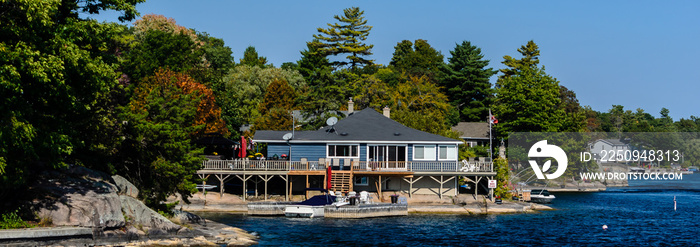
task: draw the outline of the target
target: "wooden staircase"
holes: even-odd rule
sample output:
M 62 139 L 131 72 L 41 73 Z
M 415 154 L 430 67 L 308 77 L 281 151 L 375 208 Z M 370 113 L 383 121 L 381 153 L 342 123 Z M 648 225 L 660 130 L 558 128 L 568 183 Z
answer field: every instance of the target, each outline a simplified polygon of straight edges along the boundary
M 352 173 L 349 171 L 333 171 L 331 177 L 331 191 L 347 192 L 352 190 Z

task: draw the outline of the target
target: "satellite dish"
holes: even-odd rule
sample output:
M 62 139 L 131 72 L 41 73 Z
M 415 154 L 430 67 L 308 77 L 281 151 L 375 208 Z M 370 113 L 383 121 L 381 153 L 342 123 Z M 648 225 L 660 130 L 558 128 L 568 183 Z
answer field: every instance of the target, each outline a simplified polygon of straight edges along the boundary
M 336 117 L 331 117 L 327 119 L 327 122 L 326 120 L 327 125 L 332 126 L 336 124 L 338 120 Z
M 292 139 L 293 135 L 292 133 L 286 133 L 282 138 L 287 141 L 291 139 Z

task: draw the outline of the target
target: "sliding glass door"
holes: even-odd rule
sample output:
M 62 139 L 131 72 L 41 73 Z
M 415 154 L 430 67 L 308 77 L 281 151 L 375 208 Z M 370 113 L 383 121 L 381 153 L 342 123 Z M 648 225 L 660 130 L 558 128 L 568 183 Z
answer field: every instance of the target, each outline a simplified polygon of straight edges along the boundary
M 404 145 L 368 145 L 368 161 L 370 166 L 373 170 L 380 169 L 406 169 L 407 151 L 406 153 L 407 147 Z

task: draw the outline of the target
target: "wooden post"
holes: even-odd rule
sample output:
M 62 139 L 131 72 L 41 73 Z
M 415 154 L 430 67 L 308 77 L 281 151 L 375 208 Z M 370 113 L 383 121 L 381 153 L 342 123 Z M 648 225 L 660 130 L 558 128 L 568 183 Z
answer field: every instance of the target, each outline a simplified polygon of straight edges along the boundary
M 223 196 L 224 190 L 224 184 L 225 180 L 229 178 L 230 176 L 231 175 L 226 175 L 224 178 L 224 174 L 215 174 L 215 176 L 220 182 L 220 200 Z
M 309 188 L 309 176 L 307 173 L 306 178 L 306 187 L 304 188 Z M 308 190 L 305 190 L 305 198 L 308 199 Z
M 269 180 L 270 180 L 275 176 L 270 176 L 266 174 L 265 174 L 263 179 L 262 176 L 263 175 L 259 175 L 264 182 L 264 199 L 265 201 L 269 198 L 267 198 L 268 184 Z
M 440 183 L 439 194 L 440 192 L 439 198 L 442 199 L 442 193 L 443 195 L 442 191 L 443 185 L 442 180 L 443 182 L 443 177 L 441 174 L 440 179 L 441 182 Z
M 246 176 L 244 173 L 241 178 L 240 174 L 235 176 L 242 180 L 243 184 L 243 201 L 246 201 L 247 191 L 246 186 L 248 178 L 249 180 L 253 175 Z
M 289 201 L 289 199 L 291 196 L 291 187 L 290 185 L 291 181 L 289 179 L 289 175 L 288 174 L 284 176 L 286 177 L 285 181 L 285 184 L 287 187 L 289 193 L 287 193 L 286 192 L 285 201 Z M 288 181 L 290 182 L 288 183 L 287 183 Z
M 378 179 L 379 180 L 375 182 L 377 188 L 378 194 L 378 196 L 381 202 L 383 202 L 383 195 L 381 189 L 381 182 L 382 178 L 380 174 L 379 176 Z

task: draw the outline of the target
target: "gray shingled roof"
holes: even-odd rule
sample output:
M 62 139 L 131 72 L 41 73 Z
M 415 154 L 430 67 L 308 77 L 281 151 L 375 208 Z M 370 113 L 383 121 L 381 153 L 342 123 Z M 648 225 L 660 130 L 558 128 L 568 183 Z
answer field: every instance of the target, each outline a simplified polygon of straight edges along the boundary
M 459 122 L 457 125 L 452 127 L 452 130 L 460 133 L 460 138 L 465 139 L 489 139 L 489 124 L 485 122 Z
M 370 108 L 355 112 L 347 117 L 338 121 L 333 127 L 333 131 L 329 131 L 331 127 L 327 126 L 319 130 L 311 131 L 295 131 L 293 140 L 290 142 L 353 142 L 414 143 L 449 143 L 456 144 L 461 143 L 461 141 L 413 129 L 405 126 L 397 122 Z M 253 139 L 257 142 L 284 142 L 281 136 L 292 131 L 277 131 L 257 130 Z

